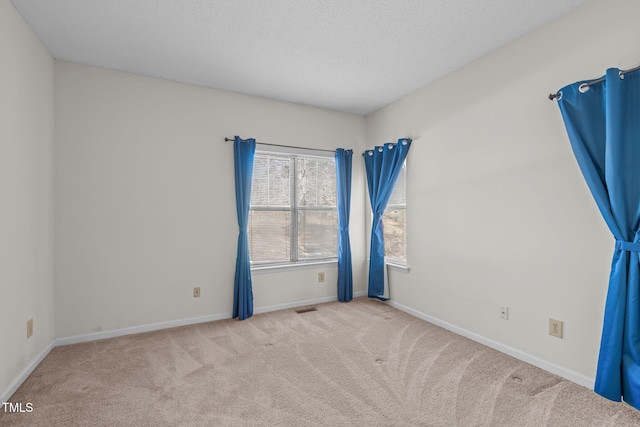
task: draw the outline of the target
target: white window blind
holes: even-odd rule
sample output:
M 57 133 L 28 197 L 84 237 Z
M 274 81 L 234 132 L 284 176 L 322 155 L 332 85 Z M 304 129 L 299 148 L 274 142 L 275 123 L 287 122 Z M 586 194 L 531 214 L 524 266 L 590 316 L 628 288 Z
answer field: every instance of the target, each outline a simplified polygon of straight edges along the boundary
M 261 265 L 295 263 L 309 261 L 335 259 L 337 255 L 337 229 L 338 225 L 336 202 L 335 160 L 331 157 L 319 157 L 294 154 L 284 154 L 257 152 L 255 156 L 249 224 L 249 238 L 251 261 L 253 265 Z

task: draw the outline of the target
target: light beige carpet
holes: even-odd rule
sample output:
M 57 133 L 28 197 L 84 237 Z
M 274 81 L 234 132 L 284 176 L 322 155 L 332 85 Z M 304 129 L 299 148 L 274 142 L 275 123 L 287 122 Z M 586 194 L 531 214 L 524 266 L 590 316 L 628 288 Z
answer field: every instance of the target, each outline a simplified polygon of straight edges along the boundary
M 228 320 L 55 348 L 11 398 L 11 402 L 33 403 L 33 413 L 0 413 L 1 426 L 449 426 L 640 426 L 640 413 L 624 404 L 604 400 L 589 390 L 373 300 L 362 298 L 346 303 L 319 304 L 316 311 L 298 314 L 293 309 L 261 314 L 244 321 Z

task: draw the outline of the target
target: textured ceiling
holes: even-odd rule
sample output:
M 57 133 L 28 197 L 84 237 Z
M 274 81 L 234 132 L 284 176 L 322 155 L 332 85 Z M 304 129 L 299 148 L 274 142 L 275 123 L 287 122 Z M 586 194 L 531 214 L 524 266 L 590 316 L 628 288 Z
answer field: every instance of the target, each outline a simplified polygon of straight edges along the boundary
M 68 61 L 124 71 L 231 91 L 360 114 L 370 113 L 589 1 L 584 0 L 233 0 L 12 0 L 14 5 L 55 58 Z

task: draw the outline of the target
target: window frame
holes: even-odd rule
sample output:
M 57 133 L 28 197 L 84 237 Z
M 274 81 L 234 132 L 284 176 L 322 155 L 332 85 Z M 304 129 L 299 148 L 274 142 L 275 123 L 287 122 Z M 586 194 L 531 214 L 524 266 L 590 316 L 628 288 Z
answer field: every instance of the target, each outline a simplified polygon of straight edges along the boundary
M 290 218 L 290 227 L 289 236 L 290 240 L 289 259 L 281 261 L 256 261 L 250 260 L 251 271 L 274 271 L 296 267 L 307 267 L 320 264 L 337 263 L 338 259 L 338 243 L 337 222 L 335 232 L 336 236 L 334 256 L 299 260 L 299 225 L 298 213 L 302 211 L 325 212 L 336 212 L 336 220 L 338 220 L 337 197 L 337 181 L 336 185 L 336 206 L 298 206 L 297 188 L 298 178 L 298 158 L 317 158 L 323 160 L 333 160 L 335 169 L 335 158 L 331 152 L 310 149 L 261 145 L 257 144 L 255 155 L 262 155 L 285 156 L 292 159 L 292 168 L 290 181 L 289 206 L 249 206 L 249 215 L 253 211 L 289 212 Z

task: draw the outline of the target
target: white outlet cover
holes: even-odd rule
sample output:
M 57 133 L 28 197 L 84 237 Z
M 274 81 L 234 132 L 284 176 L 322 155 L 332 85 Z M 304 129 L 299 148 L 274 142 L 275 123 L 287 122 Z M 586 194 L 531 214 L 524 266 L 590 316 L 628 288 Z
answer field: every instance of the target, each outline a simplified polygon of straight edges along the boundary
M 563 321 L 562 321 L 555 319 L 549 318 L 549 335 L 552 336 L 562 339 L 563 337 Z

